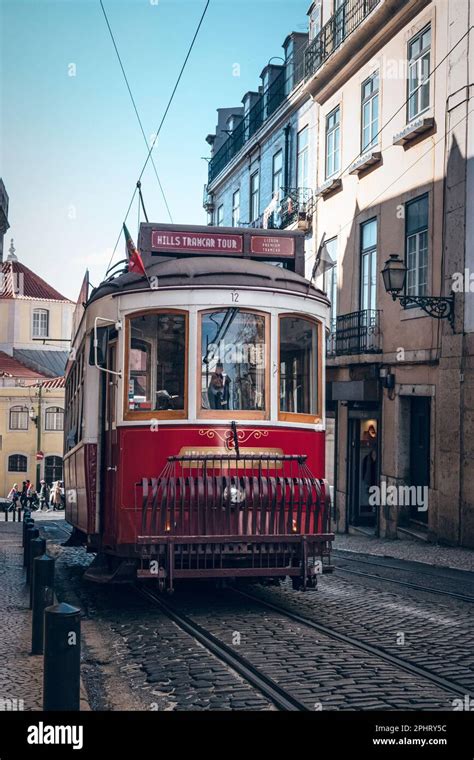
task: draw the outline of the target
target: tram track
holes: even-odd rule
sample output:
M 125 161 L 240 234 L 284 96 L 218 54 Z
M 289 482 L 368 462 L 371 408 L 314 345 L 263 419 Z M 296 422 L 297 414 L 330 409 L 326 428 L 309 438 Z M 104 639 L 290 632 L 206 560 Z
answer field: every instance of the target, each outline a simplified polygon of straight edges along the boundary
M 352 636 L 340 632 L 325 625 L 318 623 L 307 617 L 299 614 L 245 591 L 233 589 L 233 593 L 248 599 L 278 614 L 283 615 L 297 623 L 304 625 L 329 637 L 379 658 L 388 663 L 407 672 L 429 681 L 433 684 L 445 690 L 464 697 L 468 694 L 468 688 L 451 680 L 439 675 L 428 669 L 410 662 L 388 652 L 374 645 L 363 642 Z
M 397 578 L 389 577 L 343 567 L 338 564 L 336 565 L 338 576 L 340 572 L 348 574 L 395 584 L 400 586 L 427 593 L 453 598 L 470 604 L 474 603 L 474 596 L 472 595 L 455 592 L 445 589 L 440 589 L 415 583 Z M 401 568 L 394 565 L 388 565 L 351 557 L 341 556 L 335 554 L 334 558 L 343 562 L 350 562 L 400 571 Z
M 163 613 L 183 630 L 195 639 L 222 662 L 233 670 L 277 707 L 280 711 L 309 711 L 308 707 L 284 689 L 272 679 L 264 674 L 250 662 L 197 623 L 170 605 L 160 596 L 154 592 L 138 586 L 139 593 L 161 609 Z
M 301 701 L 264 673 L 255 665 L 187 615 L 177 609 L 174 604 L 169 604 L 161 595 L 139 586 L 139 593 L 161 609 L 165 615 L 227 666 L 242 677 L 250 685 L 264 696 L 280 710 L 287 711 L 311 711 L 307 704 Z M 411 675 L 429 682 L 451 695 L 465 697 L 470 692 L 467 687 L 442 676 L 428 669 L 392 654 L 377 646 L 361 641 L 353 636 L 345 634 L 272 602 L 265 600 L 246 591 L 233 588 L 230 593 L 247 600 L 323 635 L 369 655 Z

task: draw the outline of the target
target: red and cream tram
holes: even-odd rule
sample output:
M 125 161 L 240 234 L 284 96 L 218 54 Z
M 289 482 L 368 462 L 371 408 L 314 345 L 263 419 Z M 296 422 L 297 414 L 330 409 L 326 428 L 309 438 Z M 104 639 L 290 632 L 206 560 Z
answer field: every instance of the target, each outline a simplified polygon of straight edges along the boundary
M 155 577 L 161 588 L 172 590 L 175 580 L 193 578 L 292 578 L 296 587 L 315 585 L 318 572 L 330 571 L 330 502 L 324 475 L 325 441 L 324 396 L 324 341 L 329 305 L 325 295 L 304 278 L 304 233 L 291 231 L 141 224 L 138 244 L 147 276 L 126 271 L 107 278 L 81 305 L 66 381 L 65 468 L 66 516 L 91 551 L 98 553 L 86 576 L 103 582 Z

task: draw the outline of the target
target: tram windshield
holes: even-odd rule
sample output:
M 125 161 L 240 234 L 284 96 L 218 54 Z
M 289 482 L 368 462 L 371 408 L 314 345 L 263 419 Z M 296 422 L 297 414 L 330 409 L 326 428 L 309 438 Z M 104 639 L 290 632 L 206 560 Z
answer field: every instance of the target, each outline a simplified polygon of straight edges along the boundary
M 290 315 L 280 317 L 280 412 L 294 414 L 302 414 L 313 415 L 317 413 L 318 401 L 317 393 L 318 389 L 317 375 L 318 367 L 318 328 L 315 323 L 305 319 Z
M 201 408 L 205 410 L 226 411 L 230 410 L 247 411 L 264 411 L 266 406 L 265 389 L 266 346 L 265 337 L 266 319 L 264 315 L 241 310 L 236 308 L 229 308 L 201 314 Z
M 128 410 L 151 410 L 155 411 L 176 410 L 184 410 L 185 398 L 185 376 L 186 322 L 184 314 L 161 312 L 136 316 L 130 320 L 130 327 L 128 373 Z

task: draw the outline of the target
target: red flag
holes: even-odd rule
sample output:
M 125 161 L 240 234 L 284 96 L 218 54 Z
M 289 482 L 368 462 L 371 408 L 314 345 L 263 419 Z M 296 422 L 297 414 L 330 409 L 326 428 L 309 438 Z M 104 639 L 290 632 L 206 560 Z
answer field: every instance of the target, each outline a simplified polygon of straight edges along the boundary
M 123 224 L 123 228 L 125 236 L 127 249 L 128 261 L 128 271 L 134 273 L 140 273 L 146 276 L 145 268 L 140 254 L 133 241 L 125 224 Z

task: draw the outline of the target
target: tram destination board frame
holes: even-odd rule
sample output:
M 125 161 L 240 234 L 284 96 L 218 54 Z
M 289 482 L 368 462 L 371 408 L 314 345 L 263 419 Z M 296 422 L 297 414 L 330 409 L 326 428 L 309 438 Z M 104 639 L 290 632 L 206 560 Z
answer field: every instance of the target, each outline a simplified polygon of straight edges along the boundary
M 303 276 L 305 272 L 305 232 L 298 230 L 285 231 L 269 229 L 167 224 L 153 223 L 141 223 L 138 246 L 145 261 L 152 260 L 157 257 L 172 258 L 196 256 L 213 256 L 246 258 L 258 261 L 268 261 L 282 263 L 293 271 Z

